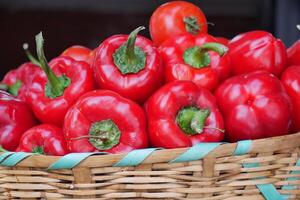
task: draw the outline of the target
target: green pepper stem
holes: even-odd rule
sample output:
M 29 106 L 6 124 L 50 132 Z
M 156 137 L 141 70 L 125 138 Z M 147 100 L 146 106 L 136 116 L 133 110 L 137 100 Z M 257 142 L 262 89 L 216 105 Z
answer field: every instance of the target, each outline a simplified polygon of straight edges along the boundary
M 204 129 L 213 129 L 217 130 L 221 132 L 225 132 L 225 130 L 215 127 L 205 126 L 205 123 L 210 114 L 210 110 L 208 109 L 200 109 L 196 107 L 192 106 L 188 107 L 186 107 L 180 110 L 177 115 L 176 120 L 176 121 L 178 125 L 185 134 L 190 135 L 200 134 L 202 133 Z
M 213 51 L 217 53 L 221 56 L 223 56 L 228 50 L 228 48 L 224 45 L 219 43 L 211 42 L 210 43 L 206 43 L 204 44 L 200 47 L 201 49 L 201 51 Z
M 0 83 L 0 90 L 2 90 L 7 91 L 9 86 L 8 85 L 4 83 Z
M 103 139 L 103 136 L 98 136 L 88 135 L 84 135 L 82 136 L 77 137 L 73 138 L 70 138 L 70 140 L 78 140 L 88 138 Z
M 141 26 L 140 26 L 130 33 L 126 42 L 117 49 L 116 50 L 113 55 L 114 63 L 118 69 L 119 69 L 122 74 L 135 73 L 139 72 L 140 70 L 144 69 L 146 61 L 146 55 L 141 48 L 135 45 L 136 40 L 138 32 L 145 29 L 145 27 Z
M 69 78 L 63 75 L 59 77 L 55 75 L 51 69 L 50 68 L 46 59 L 43 48 L 44 43 L 44 39 L 42 33 L 43 32 L 38 33 L 35 38 L 36 42 L 36 48 L 38 59 L 37 59 L 32 55 L 28 49 L 28 45 L 27 43 L 23 44 L 23 48 L 28 58 L 32 63 L 37 65 L 40 66 L 45 73 L 48 79 L 48 83 L 45 86 L 45 96 L 52 98 L 55 98 L 61 96 L 66 88 L 68 87 L 71 82 Z
M 203 128 L 205 124 L 205 122 L 207 118 L 210 114 L 210 111 L 207 109 L 200 109 L 196 107 L 192 106 L 188 107 L 186 107 L 180 110 L 177 115 L 176 120 L 176 121 L 178 125 L 182 130 L 182 131 L 188 135 L 190 135 L 199 134 L 203 132 Z
M 61 81 L 59 79 L 53 72 L 50 68 L 46 59 L 43 48 L 44 43 L 44 39 L 41 31 L 35 38 L 36 40 L 36 46 L 37 54 L 40 65 L 40 66 L 46 74 L 48 78 L 49 82 L 50 85 L 54 94 L 60 94 L 62 89 L 61 85 L 62 85 Z
M 96 149 L 101 150 L 106 150 L 110 149 L 118 144 L 120 140 L 121 134 L 121 132 L 116 124 L 110 119 L 106 120 L 104 120 L 93 123 L 90 128 L 89 133 L 89 141 Z
M 23 48 L 28 59 L 34 64 L 38 66 L 40 66 L 40 64 L 38 60 L 32 55 L 28 48 L 29 48 L 29 45 L 26 43 L 24 43 L 23 46 Z
M 18 79 L 15 83 L 9 86 L 7 91 L 14 96 L 17 96 L 18 94 L 18 92 L 22 85 L 22 82 L 19 80 Z
M 214 23 L 209 22 L 203 23 L 198 23 L 197 18 L 193 16 L 188 16 L 190 17 L 184 17 L 183 19 L 183 23 L 184 21 L 186 31 L 194 35 L 196 35 L 200 32 L 203 25 L 205 25 L 205 24 L 214 26 Z
M 223 56 L 228 50 L 228 48 L 224 45 L 218 43 L 212 42 L 208 43 L 206 43 L 201 46 L 196 46 L 186 49 L 183 55 L 183 60 L 184 58 L 185 63 L 195 68 L 199 69 L 199 68 L 208 66 L 210 63 L 210 56 L 208 52 L 209 51 L 213 51 L 217 53 L 221 56 Z
M 136 61 L 136 55 L 134 50 L 135 48 L 135 43 L 137 36 L 137 35 L 140 31 L 145 29 L 145 27 L 143 26 L 141 26 L 137 28 L 133 31 L 132 31 L 128 37 L 127 41 L 125 45 L 126 46 L 125 49 L 125 54 L 126 58 L 128 61 L 128 63 L 130 63 L 134 64 Z
M 14 96 L 17 96 L 20 88 L 21 88 L 22 84 L 23 83 L 19 80 L 17 80 L 14 84 L 10 85 L 4 83 L 0 83 L 0 89 L 3 90 L 7 91 L 9 93 Z
M 32 153 L 43 155 L 45 155 L 44 148 L 43 146 L 37 146 L 33 148 Z
M 210 111 L 207 109 L 200 109 L 196 111 L 193 116 L 191 120 L 190 126 L 192 130 L 196 133 L 201 133 L 203 132 L 203 128 L 206 120 L 210 114 Z
M 115 123 L 110 119 L 106 120 L 104 120 L 93 123 L 90 128 L 89 135 L 85 135 L 73 138 L 70 138 L 70 140 L 78 140 L 88 138 L 91 144 L 96 148 L 100 150 L 105 150 L 110 149 L 119 143 L 120 137 L 121 137 L 121 133 L 119 129 Z
M 0 145 L 0 152 L 10 152 L 8 151 L 1 146 L 3 145 Z
M 200 32 L 201 28 L 201 26 L 198 22 L 196 17 L 192 16 L 188 16 L 190 17 L 184 17 L 183 19 L 183 23 L 184 21 L 186 31 L 190 33 L 195 35 L 199 33 L 197 32 Z

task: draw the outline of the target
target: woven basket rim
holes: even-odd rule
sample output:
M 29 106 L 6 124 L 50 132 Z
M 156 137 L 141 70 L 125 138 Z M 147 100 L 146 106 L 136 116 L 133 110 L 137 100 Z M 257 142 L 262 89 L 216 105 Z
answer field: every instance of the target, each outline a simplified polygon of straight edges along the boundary
M 251 149 L 249 153 L 261 153 L 278 151 L 291 148 L 296 148 L 300 146 L 300 132 L 296 133 L 287 135 L 254 140 L 253 141 Z M 94 155 L 89 157 L 83 161 L 75 167 L 89 167 L 87 168 L 96 167 L 111 167 L 125 156 L 127 154 L 109 154 L 105 155 Z M 174 159 L 181 154 L 188 150 L 190 148 L 177 148 L 175 149 L 166 149 L 158 150 L 154 152 L 148 157 L 144 160 L 144 164 L 162 163 L 166 163 Z M 46 168 L 63 156 L 51 156 L 37 155 L 33 155 L 20 162 L 17 166 L 21 167 L 25 167 Z M 205 157 L 210 158 L 217 158 L 227 156 L 231 156 L 236 149 L 237 143 L 226 143 L 219 146 L 211 152 Z

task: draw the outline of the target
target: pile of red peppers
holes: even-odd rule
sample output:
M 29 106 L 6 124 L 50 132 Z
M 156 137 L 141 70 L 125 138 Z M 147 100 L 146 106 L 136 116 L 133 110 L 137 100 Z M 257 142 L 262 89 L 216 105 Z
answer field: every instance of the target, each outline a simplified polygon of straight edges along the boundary
M 162 5 L 155 10 L 150 19 L 149 29 L 151 40 L 138 34 L 146 27 L 140 26 L 128 34 L 114 35 L 106 39 L 96 48 L 92 50 L 83 46 L 73 45 L 48 62 L 44 50 L 44 39 L 41 32 L 35 36 L 36 45 L 34 53 L 26 43 L 23 47 L 29 61 L 8 72 L 0 83 L 0 151 L 20 151 L 40 154 L 61 156 L 73 152 L 94 152 L 123 153 L 138 149 L 151 147 L 174 148 L 189 147 L 202 142 L 235 142 L 240 140 L 264 138 L 294 133 L 300 130 L 300 39 L 287 49 L 281 40 L 276 38 L 270 33 L 258 30 L 242 33 L 231 39 L 220 36 L 213 36 L 208 33 L 208 24 L 205 15 L 198 6 L 184 1 L 172 1 Z

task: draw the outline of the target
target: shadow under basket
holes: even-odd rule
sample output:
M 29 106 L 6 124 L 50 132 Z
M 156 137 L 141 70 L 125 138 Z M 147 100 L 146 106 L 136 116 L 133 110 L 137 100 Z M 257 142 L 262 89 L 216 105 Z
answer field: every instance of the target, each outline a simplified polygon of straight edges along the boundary
M 300 133 L 283 136 L 249 141 L 241 141 L 237 143 L 203 143 L 190 148 L 166 149 L 152 149 L 136 150 L 126 154 L 104 155 L 98 155 L 94 153 L 72 153 L 63 157 L 38 155 L 21 152 L 8 152 L 0 154 L 0 199 L 108 199 L 192 199 L 215 200 L 223 199 L 238 200 L 263 200 L 300 199 Z

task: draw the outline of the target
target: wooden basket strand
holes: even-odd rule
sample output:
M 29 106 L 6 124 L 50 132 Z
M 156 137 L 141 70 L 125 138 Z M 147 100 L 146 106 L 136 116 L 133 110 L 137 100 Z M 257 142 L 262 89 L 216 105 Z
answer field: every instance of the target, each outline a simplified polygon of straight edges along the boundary
M 136 150 L 126 154 L 108 155 L 100 155 L 96 153 L 69 154 L 63 157 L 38 155 L 21 152 L 7 152 L 0 155 L 0 199 L 127 199 L 202 199 L 206 200 L 229 199 L 247 200 L 272 199 L 300 199 L 300 158 L 300 133 L 290 135 L 243 142 L 223 144 L 219 143 L 204 143 L 190 148 L 168 149 L 150 149 Z
M 284 199 L 276 189 L 273 184 L 256 184 L 257 187 L 262 194 L 266 200 L 282 200 Z M 237 142 L 237 145 L 234 155 L 243 155 L 247 154 L 250 150 L 251 149 L 252 141 L 250 140 L 244 140 L 246 141 L 241 141 Z M 259 164 L 257 163 L 243 163 L 243 167 L 246 168 L 252 168 L 259 167 Z M 259 178 L 263 178 L 265 177 L 261 177 Z

